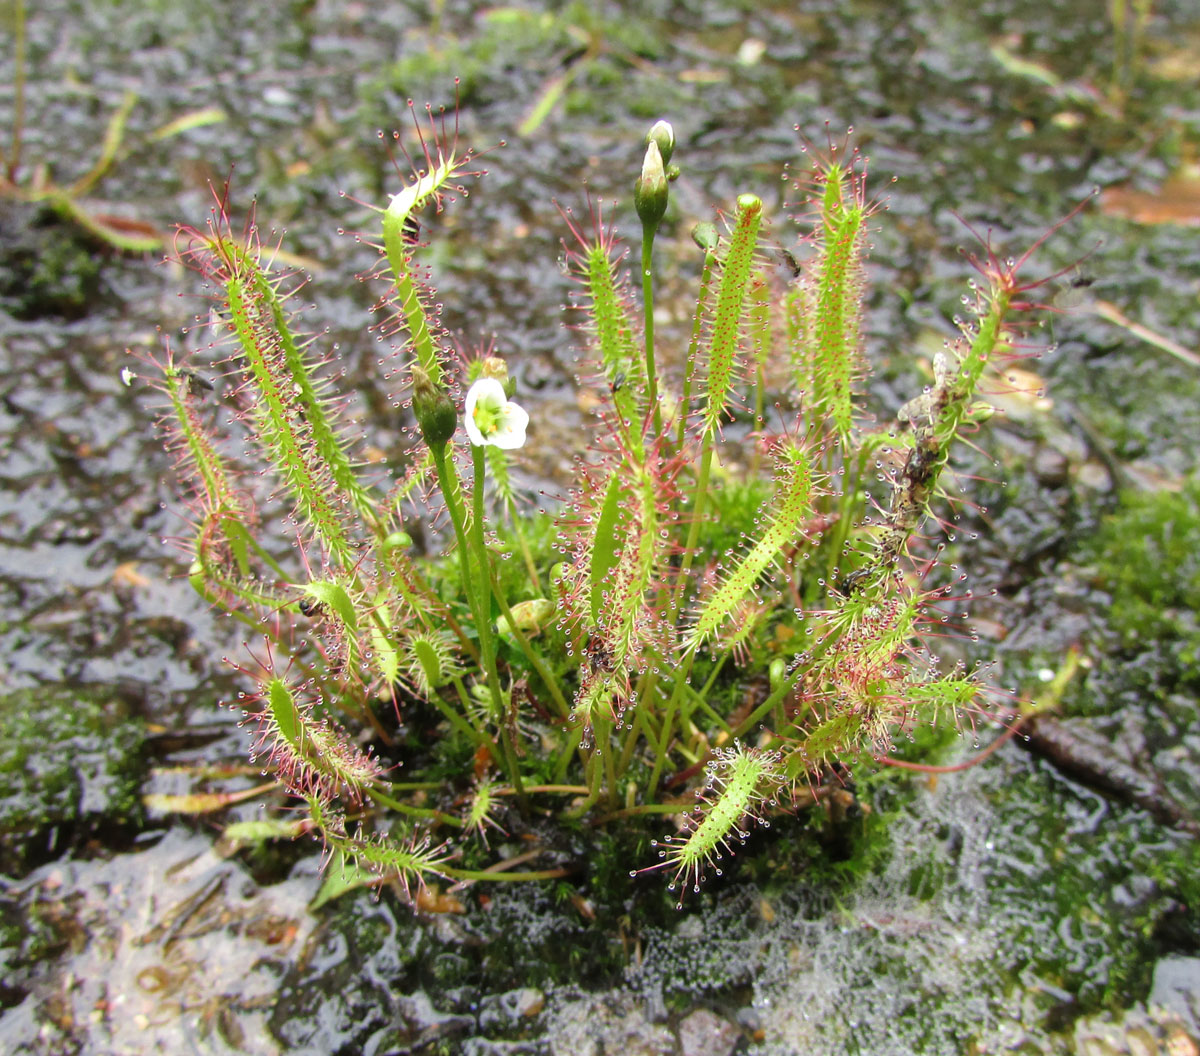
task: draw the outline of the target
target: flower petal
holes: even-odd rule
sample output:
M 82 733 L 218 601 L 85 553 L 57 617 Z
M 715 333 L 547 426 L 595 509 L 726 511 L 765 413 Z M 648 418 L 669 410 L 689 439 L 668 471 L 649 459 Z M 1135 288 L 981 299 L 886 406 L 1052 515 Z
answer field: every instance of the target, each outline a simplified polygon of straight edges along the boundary
M 527 412 L 516 404 L 508 401 L 502 383 L 494 378 L 481 378 L 472 385 L 468 391 L 465 402 L 464 426 L 472 443 L 477 446 L 491 445 L 506 450 L 516 449 L 524 445 L 529 416 Z M 483 432 L 476 420 L 477 409 L 486 411 L 484 425 L 488 432 Z
M 512 450 L 522 447 L 526 441 L 526 431 L 529 421 L 529 414 L 517 404 L 509 402 L 504 409 L 500 427 L 487 439 L 492 445 L 505 450 Z

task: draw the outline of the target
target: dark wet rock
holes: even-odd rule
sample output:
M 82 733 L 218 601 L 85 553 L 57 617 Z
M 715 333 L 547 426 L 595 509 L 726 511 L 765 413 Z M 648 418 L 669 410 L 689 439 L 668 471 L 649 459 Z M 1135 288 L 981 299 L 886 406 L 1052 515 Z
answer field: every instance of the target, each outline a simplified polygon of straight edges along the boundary
M 1132 763 L 1137 747 L 1115 743 L 1086 719 L 1061 720 L 1040 714 L 1027 721 L 1018 742 L 1029 750 L 1046 759 L 1062 772 L 1088 786 L 1146 810 L 1160 823 L 1173 826 L 1200 836 L 1200 822 L 1172 797 L 1157 775 Z
M 304 951 L 315 920 L 305 911 L 314 886 L 306 877 L 265 888 L 255 886 L 237 862 L 217 858 L 207 834 L 191 835 L 179 828 L 151 846 L 106 860 L 56 862 L 42 867 L 17 884 L 0 881 L 0 1052 L 19 1054 L 241 1052 L 251 1056 L 279 1056 L 280 1048 L 264 1026 L 286 966 Z
M 995 37 L 996 20 L 942 0 L 906 6 L 874 0 L 746 10 L 709 4 L 688 8 L 689 25 L 655 25 L 658 62 L 633 69 L 641 102 L 687 114 L 687 190 L 702 213 L 797 152 L 792 120 L 809 133 L 854 122 L 869 141 L 882 188 L 896 174 L 871 267 L 915 297 L 899 315 L 872 308 L 869 339 L 899 361 L 911 351 L 909 318 L 960 311 L 962 230 L 952 208 L 1011 245 L 1025 245 L 1091 183 L 1162 174 L 1154 115 L 1128 123 L 1086 104 L 1089 82 L 1050 92 L 1026 73 L 1004 75 L 992 54 L 998 46 L 1055 76 L 1073 76 L 1083 56 L 1102 56 L 1085 74 L 1100 83 L 1113 38 L 1109 22 L 1068 5 L 1026 4 L 1022 39 Z M 1042 996 L 1057 987 L 1067 1005 L 1139 991 L 1135 966 L 1154 919 L 1136 874 L 1162 867 L 1164 834 L 1139 815 L 1136 835 L 1121 843 L 1111 806 L 1012 753 L 1021 764 L 984 789 L 946 778 L 932 820 L 902 805 L 890 877 L 870 874 L 843 905 L 780 906 L 773 930 L 747 926 L 754 900 L 732 913 L 701 903 L 705 927 L 678 928 L 672 971 L 645 960 L 670 986 L 670 1007 L 687 1011 L 751 979 L 762 1052 L 965 1052 L 1007 1013 L 1030 1036 L 1042 1028 Z M 56 117 L 30 127 L 30 153 L 52 158 L 98 134 L 98 112 L 131 86 L 141 96 L 132 137 L 200 107 L 223 105 L 231 119 L 158 144 L 133 138 L 138 160 L 113 172 L 118 197 L 144 196 L 165 220 L 201 221 L 211 203 L 192 169 L 237 167 L 235 208 L 259 191 L 262 217 L 289 226 L 287 245 L 331 264 L 313 287 L 329 315 L 308 324 L 344 345 L 362 391 L 378 385 L 360 325 L 371 298 L 350 276 L 336 226 L 355 227 L 339 188 L 378 202 L 394 172 L 368 143 L 375 128 L 393 128 L 405 97 L 445 99 L 460 65 L 475 66 L 471 11 L 445 12 L 464 49 L 443 49 L 425 35 L 417 5 L 324 5 L 254 9 L 228 2 L 151 5 L 114 22 L 113 5 L 50 2 L 29 6 L 36 67 L 29 98 Z M 164 914 L 232 907 L 251 882 L 232 867 L 220 885 L 185 863 L 204 860 L 205 835 L 165 858 L 151 852 L 71 865 L 59 897 L 48 890 L 22 973 L 43 972 L 37 999 L 13 1009 L 0 1030 L 0 1051 L 185 1051 L 200 1044 L 277 1053 L 267 1016 L 299 1053 L 411 1051 L 414 1034 L 392 993 L 426 994 L 432 1019 L 466 1017 L 482 986 L 445 984 L 473 962 L 505 992 L 569 947 L 593 962 L 600 944 L 531 888 L 509 899 L 530 908 L 510 928 L 516 950 L 493 943 L 462 954 L 462 935 L 423 921 L 424 938 L 396 919 L 377 945 L 339 934 L 310 946 L 295 967 L 269 959 L 251 926 L 227 921 L 203 937 L 152 931 Z M 178 282 L 160 269 L 169 298 L 152 282 L 127 295 L 131 316 L 105 321 L 102 339 L 61 329 L 51 336 L 7 335 L 4 476 L 26 497 L 7 506 L 8 536 L 63 544 L 11 546 L 5 591 L 16 613 L 34 596 L 49 615 L 37 625 L 14 623 L 4 642 L 10 671 L 67 679 L 85 665 L 135 678 L 181 715 L 212 720 L 195 693 L 219 668 L 211 618 L 186 608 L 185 592 L 161 590 L 127 610 L 61 602 L 107 572 L 114 543 L 124 559 L 153 552 L 178 526 L 157 512 L 160 460 L 136 393 L 116 388 L 124 344 L 152 347 Z M 536 231 L 561 232 L 552 198 L 582 202 L 581 172 L 600 197 L 625 188 L 623 76 L 590 60 L 538 135 L 488 159 L 493 173 L 468 215 L 477 231 L 511 231 L 514 211 Z M 1070 393 L 1120 451 L 1192 465 L 1200 407 L 1189 374 L 1108 327 L 1061 316 L 1056 337 L 1067 337 L 1052 394 Z M 546 398 L 524 465 L 555 479 L 582 434 L 578 409 L 561 405 L 554 364 L 572 342 L 556 332 L 561 288 L 540 250 L 537 263 L 503 233 L 487 276 L 439 275 L 449 323 L 470 342 L 486 329 L 530 359 L 520 380 Z M 605 1053 L 671 1052 L 662 983 L 642 982 L 639 1006 L 588 977 L 595 998 L 544 991 L 559 1041 L 492 1040 L 451 1034 L 429 1044 L 481 1056 L 552 1052 L 577 1056 Z M 1195 332 L 1195 236 L 1163 227 L 1108 238 L 1103 294 L 1167 331 Z M 1046 630 L 1009 639 L 1037 649 L 1080 637 L 1058 591 L 1062 513 L 1058 466 L 1036 461 L 1036 480 L 1055 494 L 1030 493 L 1030 515 L 993 518 L 988 528 L 998 570 L 1023 561 L 1009 582 L 1018 589 L 1037 571 Z M 564 21 L 543 11 L 552 40 L 514 62 L 503 39 L 491 37 L 485 70 L 466 80 L 464 132 L 484 143 L 514 129 L 561 59 Z M 764 62 L 698 89 L 678 69 L 716 72 L 749 32 L 769 42 Z M 179 651 L 164 626 L 162 647 L 127 629 L 162 611 L 209 650 Z M 1151 45 L 1186 37 L 1188 4 L 1155 4 Z M 261 917 L 286 899 L 302 936 L 313 924 L 295 890 L 257 889 Z M 589 30 L 609 60 L 627 50 L 613 41 L 639 21 L 599 16 Z M 1089 119 L 1068 133 L 1052 121 L 1078 87 Z M 382 390 L 369 429 L 394 438 L 396 411 Z M 1068 257 L 1094 241 L 1094 211 L 1067 238 Z M 392 71 L 398 41 L 424 72 L 419 79 Z M 90 80 L 88 104 L 57 104 L 83 74 Z M 1187 685 L 1168 704 L 1181 718 L 1195 711 Z M 1004 1006 L 1016 978 L 1027 987 L 1029 1005 Z M 1018 492 L 1027 447 L 1003 471 Z M 524 37 L 533 23 L 475 18 Z M 36 261 L 71 279 L 70 256 Z M 359 898 L 364 916 L 388 917 L 385 903 Z M 1145 565 L 1141 534 L 1135 533 L 1130 569 Z M 757 75 L 785 73 L 766 99 Z M 954 854 L 943 853 L 945 825 L 960 833 Z M 455 928 L 488 931 L 476 911 Z M 1192 89 L 1177 86 L 1170 105 L 1187 107 Z M 1094 872 L 1113 873 L 1110 904 Z M 1180 578 L 1179 562 L 1157 561 L 1165 576 Z M 794 236 L 781 215 L 776 237 Z
M 535 356 L 529 358 L 525 363 L 518 379 L 521 389 L 534 390 L 543 390 L 550 382 L 563 382 L 563 371 L 549 356 Z
M 549 1043 L 544 1040 L 516 1041 L 498 1041 L 481 1038 L 470 1038 L 463 1041 L 459 1050 L 463 1056 L 547 1056 L 551 1051 Z
M 423 991 L 397 998 L 397 1009 L 404 1020 L 415 1047 L 427 1045 L 436 1040 L 468 1035 L 474 1031 L 475 1021 L 472 1016 L 442 1012 L 435 1007 L 431 998 Z
M 760 1033 L 763 1028 L 763 1016 L 755 1009 L 749 1005 L 738 1010 L 735 1021 L 746 1031 L 753 1036 Z
M 39 857 L 54 857 L 79 844 L 86 836 L 105 828 L 121 828 L 136 824 L 141 814 L 138 792 L 144 769 L 142 758 L 143 728 L 118 699 L 70 687 L 45 686 L 36 690 L 17 691 L 0 697 L 0 866 L 6 871 L 23 871 Z

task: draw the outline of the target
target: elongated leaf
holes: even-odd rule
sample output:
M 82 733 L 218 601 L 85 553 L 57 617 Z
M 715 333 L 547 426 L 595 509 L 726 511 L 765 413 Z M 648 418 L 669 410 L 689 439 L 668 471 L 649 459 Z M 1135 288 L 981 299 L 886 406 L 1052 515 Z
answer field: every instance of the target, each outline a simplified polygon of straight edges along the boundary
M 338 616 L 350 636 L 358 636 L 358 616 L 353 602 L 348 592 L 338 582 L 327 580 L 318 580 L 306 584 L 304 588 L 305 594 L 333 610 Z
M 309 906 L 310 911 L 314 911 L 329 902 L 351 891 L 381 883 L 381 875 L 365 867 L 342 851 L 337 851 L 325 871 L 321 886 Z

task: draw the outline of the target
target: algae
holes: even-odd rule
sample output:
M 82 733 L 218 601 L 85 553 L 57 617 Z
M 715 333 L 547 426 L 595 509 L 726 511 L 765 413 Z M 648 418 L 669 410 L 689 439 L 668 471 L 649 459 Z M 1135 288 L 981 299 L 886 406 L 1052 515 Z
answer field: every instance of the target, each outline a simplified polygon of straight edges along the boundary
M 24 872 L 36 859 L 58 856 L 96 830 L 136 827 L 141 819 L 139 788 L 143 772 L 142 751 L 144 733 L 140 722 L 126 714 L 126 709 L 113 697 L 66 686 L 48 686 L 12 692 L 0 697 L 0 870 Z

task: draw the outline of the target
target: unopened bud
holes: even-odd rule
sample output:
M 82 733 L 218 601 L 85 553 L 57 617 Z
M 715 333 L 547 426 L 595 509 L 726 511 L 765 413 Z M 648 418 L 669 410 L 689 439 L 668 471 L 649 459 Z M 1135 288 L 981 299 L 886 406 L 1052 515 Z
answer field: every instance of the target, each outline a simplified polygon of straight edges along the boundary
M 504 389 L 507 397 L 512 398 L 515 394 L 516 386 L 515 379 L 510 379 L 506 363 L 502 358 L 495 356 L 487 356 L 482 360 L 478 375 L 474 380 L 482 378 L 491 378 L 500 382 Z
M 657 145 L 664 166 L 669 163 L 675 147 L 675 136 L 672 125 L 664 120 L 658 120 L 650 129 L 646 138 L 647 145 L 652 142 Z
M 512 604 L 510 611 L 516 627 L 523 631 L 535 634 L 542 632 L 555 611 L 555 603 L 544 597 Z M 511 634 L 511 628 L 505 616 L 501 615 L 497 620 L 497 630 L 503 634 Z
M 715 252 L 719 239 L 717 228 L 713 223 L 705 221 L 696 224 L 692 231 L 692 238 L 696 245 L 708 254 Z
M 424 440 L 431 449 L 439 450 L 447 444 L 457 428 L 458 414 L 457 409 L 447 393 L 434 385 L 426 372 L 420 366 L 414 366 L 412 370 L 413 384 L 413 411 Z
M 660 151 L 656 142 L 652 141 L 647 145 L 641 176 L 635 183 L 634 195 L 635 207 L 644 227 L 656 227 L 665 214 L 668 202 L 668 185 Z
M 206 595 L 208 582 L 206 573 L 202 562 L 198 560 L 191 562 L 188 572 L 188 577 L 189 581 L 196 592 L 202 595 Z
M 384 552 L 389 552 L 395 550 L 406 550 L 412 547 L 413 543 L 412 537 L 406 532 L 401 530 L 395 530 L 387 535 L 383 541 L 383 548 Z
M 994 405 L 984 401 L 975 401 L 968 408 L 967 413 L 968 419 L 974 423 L 981 424 L 987 421 L 995 415 L 997 409 Z

